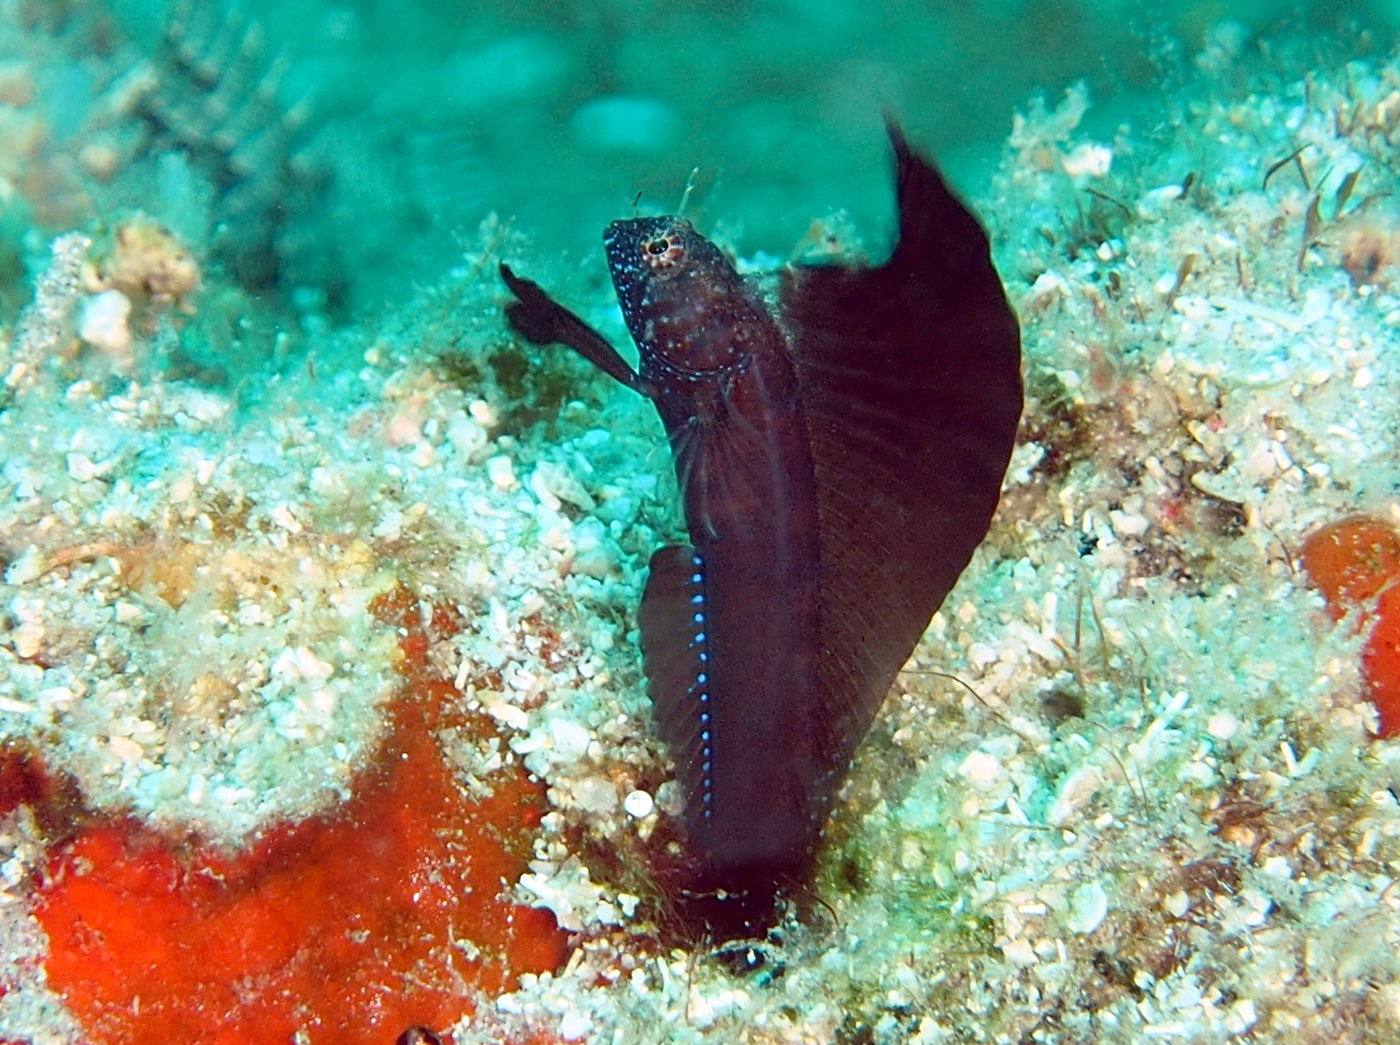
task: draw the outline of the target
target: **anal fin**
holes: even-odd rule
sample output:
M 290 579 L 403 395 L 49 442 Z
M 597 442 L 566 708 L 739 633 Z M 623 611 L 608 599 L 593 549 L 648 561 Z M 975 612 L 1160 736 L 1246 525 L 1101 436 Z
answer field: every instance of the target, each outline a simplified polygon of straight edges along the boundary
M 702 820 L 708 813 L 712 795 L 712 742 L 709 682 L 708 643 L 705 631 L 705 572 L 702 557 L 690 546 L 666 546 L 654 553 L 638 616 L 644 664 L 659 729 L 675 760 L 677 777 L 684 789 L 689 821 L 696 812 Z

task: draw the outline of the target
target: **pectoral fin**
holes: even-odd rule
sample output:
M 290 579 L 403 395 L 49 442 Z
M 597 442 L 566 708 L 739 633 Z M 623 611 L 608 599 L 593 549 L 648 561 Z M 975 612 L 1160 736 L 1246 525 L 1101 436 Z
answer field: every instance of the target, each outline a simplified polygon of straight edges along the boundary
M 537 344 L 559 343 L 566 345 L 625 386 L 650 397 L 646 384 L 608 341 L 576 315 L 556 302 L 535 282 L 517 276 L 503 262 L 499 269 L 502 279 L 518 300 L 505 308 L 507 319 L 512 329 L 530 342 Z

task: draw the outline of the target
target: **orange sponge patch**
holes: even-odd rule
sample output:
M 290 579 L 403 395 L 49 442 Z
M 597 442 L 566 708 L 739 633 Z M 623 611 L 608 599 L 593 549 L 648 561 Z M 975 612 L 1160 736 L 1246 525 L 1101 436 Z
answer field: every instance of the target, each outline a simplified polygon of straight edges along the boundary
M 1363 625 L 1375 622 L 1363 653 L 1362 667 L 1367 694 L 1378 710 L 1380 737 L 1400 736 L 1400 535 L 1390 526 L 1375 519 L 1356 517 L 1327 526 L 1312 534 L 1305 543 L 1301 557 L 1306 570 L 1323 594 L 1334 620 L 1359 607 Z
M 465 796 L 443 759 L 434 735 L 447 726 L 490 731 L 490 724 L 451 710 L 457 694 L 448 683 L 418 676 L 402 701 L 379 765 L 357 782 L 356 796 L 334 813 L 268 832 L 248 852 L 232 855 L 182 847 L 133 822 L 84 829 L 56 854 L 37 912 L 52 942 L 47 975 L 98 1044 L 179 1041 L 248 1045 L 290 1041 L 302 1029 L 312 1042 L 386 1045 L 410 1025 L 446 1028 L 470 1012 L 469 988 L 495 992 L 509 987 L 521 973 L 557 969 L 566 955 L 565 940 L 547 911 L 516 905 L 505 894 L 522 871 L 542 806 L 541 790 L 518 769 L 493 776 L 493 795 L 481 801 Z M 410 635 L 409 650 L 422 648 L 421 635 Z

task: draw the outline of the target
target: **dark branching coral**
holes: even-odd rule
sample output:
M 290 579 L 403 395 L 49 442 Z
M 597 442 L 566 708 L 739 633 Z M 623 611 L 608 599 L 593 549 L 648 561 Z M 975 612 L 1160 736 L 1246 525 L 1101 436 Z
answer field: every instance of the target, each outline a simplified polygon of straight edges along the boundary
M 276 288 L 286 266 L 288 247 L 281 238 L 290 214 L 312 202 L 318 181 L 325 178 L 296 153 L 308 129 L 310 107 L 306 100 L 284 109 L 278 91 L 287 64 L 283 56 L 268 62 L 261 25 L 245 21 L 234 8 L 222 13 L 214 0 L 174 0 L 153 60 L 154 84 L 140 99 L 138 112 L 154 134 L 154 144 L 180 149 L 213 184 L 216 194 L 211 251 L 234 279 L 251 290 Z

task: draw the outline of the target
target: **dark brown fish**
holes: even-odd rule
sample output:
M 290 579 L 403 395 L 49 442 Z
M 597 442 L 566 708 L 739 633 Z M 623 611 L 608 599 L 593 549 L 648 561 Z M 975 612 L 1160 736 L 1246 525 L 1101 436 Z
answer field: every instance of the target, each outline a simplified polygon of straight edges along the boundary
M 824 820 L 856 749 L 900 669 L 988 529 L 1022 409 L 1019 332 L 977 221 L 891 123 L 889 131 L 896 157 L 899 234 L 891 259 L 879 267 L 797 266 L 784 273 L 778 320 L 725 256 L 680 217 L 614 221 L 604 236 L 614 287 L 640 355 L 639 374 L 594 330 L 503 264 L 501 275 L 518 300 L 506 309 L 511 326 L 530 341 L 566 343 L 610 375 L 654 401 L 670 438 L 691 544 L 656 551 L 639 613 L 645 668 L 661 734 L 670 747 L 686 797 L 685 824 L 700 867 L 684 908 L 689 917 L 721 938 L 751 935 L 773 924 L 777 891 L 805 882 Z

